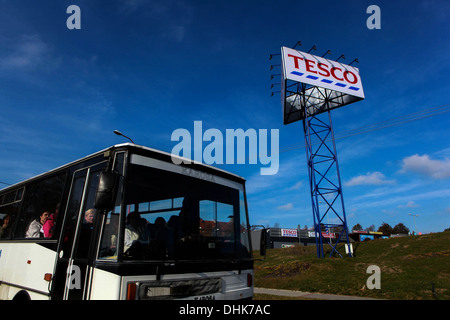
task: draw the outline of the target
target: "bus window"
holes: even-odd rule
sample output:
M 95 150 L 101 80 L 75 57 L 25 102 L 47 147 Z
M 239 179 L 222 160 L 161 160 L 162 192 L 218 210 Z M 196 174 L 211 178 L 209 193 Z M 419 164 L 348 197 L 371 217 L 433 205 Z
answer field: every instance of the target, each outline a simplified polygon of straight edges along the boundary
M 241 191 L 232 184 L 228 185 L 213 182 L 214 179 L 199 179 L 197 175 L 179 173 L 153 168 L 149 166 L 130 165 L 128 172 L 126 199 L 126 214 L 139 213 L 140 225 L 126 227 L 124 237 L 124 260 L 156 260 L 173 259 L 192 260 L 242 258 L 250 257 L 246 243 L 241 242 L 241 235 L 239 225 L 241 221 L 246 221 L 245 207 L 241 206 Z M 200 177 L 209 178 L 206 174 Z
M 69 258 L 72 250 L 72 246 L 74 238 L 78 216 L 82 199 L 86 176 L 87 170 L 75 172 L 71 188 L 71 192 L 66 211 L 65 215 L 66 222 L 65 220 L 64 233 L 61 249 L 62 253 L 63 254 L 61 258 Z
M 80 259 L 87 259 L 90 247 L 91 237 L 92 239 L 94 225 L 97 220 L 101 218 L 94 208 L 94 202 L 99 180 L 100 173 L 104 170 L 105 164 L 102 163 L 91 168 L 89 172 L 89 178 L 87 184 L 83 203 L 84 205 L 80 213 L 82 215 L 79 219 L 80 223 L 78 227 L 79 233 L 77 237 L 77 243 L 74 250 L 74 254 L 73 258 Z
M 6 239 L 10 238 L 13 229 L 13 225 L 17 218 L 20 208 L 20 202 L 22 199 L 23 192 L 23 188 L 11 191 L 7 193 L 0 196 L 0 232 L 0 239 Z
M 120 207 L 116 207 L 113 211 L 108 213 L 104 222 L 103 231 L 100 249 L 99 254 L 99 259 L 113 260 L 117 260 L 117 237 L 119 224 L 120 214 Z
M 15 203 L 17 204 L 13 204 L 0 207 L 0 215 L 4 215 L 2 225 L 0 225 L 0 239 L 7 239 L 10 237 L 13 224 L 14 221 L 17 216 L 19 203 Z
M 240 248 L 242 249 L 240 253 L 241 256 L 246 257 L 250 257 L 250 252 L 249 233 L 249 229 L 248 220 L 245 214 L 241 214 L 240 217 L 239 231 L 241 235 L 240 240 L 241 244 Z M 239 195 L 240 201 L 240 212 L 242 213 L 246 213 L 246 209 L 244 193 L 241 190 Z
M 213 236 L 228 237 L 232 240 L 234 225 L 233 220 L 233 206 L 226 204 L 214 201 L 204 200 L 200 202 L 200 233 L 206 236 Z
M 65 172 L 60 174 L 27 186 L 24 199 L 24 205 L 18 221 L 16 229 L 14 233 L 14 238 L 26 238 L 26 232 L 30 226 L 34 221 L 43 225 L 43 224 L 40 218 L 44 212 L 49 212 L 49 218 L 52 214 L 55 218 L 57 208 L 61 200 L 66 176 Z

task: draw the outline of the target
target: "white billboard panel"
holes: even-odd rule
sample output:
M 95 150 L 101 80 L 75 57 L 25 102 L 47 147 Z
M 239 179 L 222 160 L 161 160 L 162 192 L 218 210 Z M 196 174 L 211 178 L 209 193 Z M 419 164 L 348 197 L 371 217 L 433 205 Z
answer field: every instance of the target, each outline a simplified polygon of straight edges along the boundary
M 297 230 L 295 229 L 281 229 L 282 238 L 283 237 L 297 237 Z
M 364 93 L 358 68 L 320 57 L 285 47 L 282 47 L 282 81 L 286 79 L 332 90 L 340 92 L 364 99 Z

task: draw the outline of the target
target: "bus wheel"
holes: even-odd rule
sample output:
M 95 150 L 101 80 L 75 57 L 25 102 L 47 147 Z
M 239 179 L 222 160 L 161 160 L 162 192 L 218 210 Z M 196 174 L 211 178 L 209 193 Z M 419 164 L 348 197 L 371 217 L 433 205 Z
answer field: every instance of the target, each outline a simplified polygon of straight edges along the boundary
M 12 300 L 15 301 L 13 300 L 20 301 L 24 301 L 31 300 L 31 299 L 29 295 L 26 291 L 21 291 L 17 293 Z

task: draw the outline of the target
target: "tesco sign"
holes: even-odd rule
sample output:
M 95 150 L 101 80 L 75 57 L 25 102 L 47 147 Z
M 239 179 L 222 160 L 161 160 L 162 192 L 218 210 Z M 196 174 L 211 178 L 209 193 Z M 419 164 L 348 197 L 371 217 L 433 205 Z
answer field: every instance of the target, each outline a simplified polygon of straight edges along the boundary
M 282 55 L 283 77 L 290 80 L 317 86 L 363 98 L 364 98 L 364 93 L 358 68 L 320 57 L 285 47 L 282 47 Z
M 281 229 L 282 238 L 283 237 L 297 237 L 297 230 L 295 229 Z

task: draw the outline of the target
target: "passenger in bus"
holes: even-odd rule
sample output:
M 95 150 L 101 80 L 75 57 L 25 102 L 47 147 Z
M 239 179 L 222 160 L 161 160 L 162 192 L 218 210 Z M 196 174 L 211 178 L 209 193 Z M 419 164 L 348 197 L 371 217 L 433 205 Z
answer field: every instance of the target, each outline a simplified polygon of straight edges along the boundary
M 96 211 L 95 209 L 88 209 L 85 213 L 80 232 L 79 237 L 76 254 L 76 258 L 86 258 L 88 254 L 93 229 L 93 225 L 95 217 Z
M 3 238 L 8 236 L 10 227 L 10 215 L 8 214 L 4 217 L 2 225 L 0 228 L 0 238 Z
M 152 235 L 152 239 L 151 244 L 153 257 L 157 258 L 161 258 L 161 259 L 165 257 L 167 252 L 168 237 L 168 233 L 166 220 L 162 217 L 156 217 L 154 224 L 154 234 Z
M 168 242 L 167 244 L 169 255 L 172 256 L 177 253 L 178 245 L 180 240 L 183 236 L 182 230 L 180 222 L 180 217 L 177 215 L 172 215 L 167 223 L 168 238 Z
M 44 211 L 40 216 L 32 221 L 28 227 L 27 231 L 26 232 L 26 238 L 37 238 L 42 237 L 44 236 L 43 231 L 43 225 L 47 220 L 50 214 L 50 212 L 48 211 Z
M 144 218 L 140 218 L 139 226 L 138 227 L 139 241 L 146 243 L 148 243 L 150 240 L 150 235 L 149 222 Z
M 181 210 L 179 214 L 183 237 L 193 234 L 199 234 L 199 219 L 200 221 L 199 215 L 198 200 L 194 198 L 186 196 L 183 201 L 183 205 Z
M 93 226 L 96 212 L 95 209 L 91 209 L 93 208 L 89 209 L 85 212 L 85 215 L 83 223 L 83 228 L 89 229 L 93 229 Z
M 49 217 L 45 223 L 44 222 L 43 229 L 44 237 L 49 238 L 51 238 L 52 237 L 54 233 L 54 229 L 56 221 L 59 211 L 59 203 L 58 203 L 53 213 L 51 213 Z
M 117 235 L 119 223 L 119 215 L 117 214 L 113 214 L 115 215 L 111 215 L 109 223 L 105 229 L 105 236 L 109 238 L 110 240 L 110 244 L 109 248 L 114 252 L 117 246 Z
M 134 243 L 140 239 L 139 233 L 138 230 L 140 223 L 141 218 L 139 213 L 137 212 L 132 212 L 128 214 L 127 218 L 127 222 L 125 226 L 124 252 L 127 252 L 128 250 L 133 244 Z

